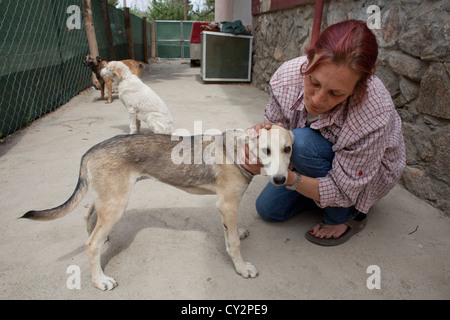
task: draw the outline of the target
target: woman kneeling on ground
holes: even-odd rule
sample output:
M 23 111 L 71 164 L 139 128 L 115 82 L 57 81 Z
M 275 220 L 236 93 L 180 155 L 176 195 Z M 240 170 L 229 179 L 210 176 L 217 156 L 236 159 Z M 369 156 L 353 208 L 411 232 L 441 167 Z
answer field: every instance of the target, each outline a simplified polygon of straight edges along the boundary
M 346 241 L 353 235 L 363 229 L 367 222 L 366 215 L 371 207 L 391 190 L 400 178 L 406 162 L 405 146 L 401 126 L 401 121 L 389 92 L 374 74 L 378 50 L 376 38 L 363 21 L 349 20 L 329 26 L 320 35 L 317 41 L 306 49 L 306 55 L 286 62 L 274 73 L 269 85 L 271 96 L 265 111 L 265 121 L 251 128 L 258 133 L 261 128 L 269 129 L 274 122 L 294 132 L 295 139 L 291 160 L 291 166 L 285 186 L 278 187 L 269 183 L 261 193 L 256 202 L 257 213 L 264 219 L 270 221 L 283 221 L 301 212 L 318 206 L 324 209 L 323 221 L 314 226 L 305 235 L 308 240 L 319 245 L 337 245 Z M 254 174 L 259 174 L 262 164 L 246 149 L 244 168 Z

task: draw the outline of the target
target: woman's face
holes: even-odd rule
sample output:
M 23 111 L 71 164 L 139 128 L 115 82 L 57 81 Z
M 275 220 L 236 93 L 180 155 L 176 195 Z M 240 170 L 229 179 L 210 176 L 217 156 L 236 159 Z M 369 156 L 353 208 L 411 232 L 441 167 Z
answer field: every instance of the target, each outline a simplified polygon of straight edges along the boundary
M 337 65 L 333 63 L 323 63 L 310 74 L 305 76 L 304 93 L 304 101 L 307 112 L 313 114 L 321 114 L 327 112 L 346 99 L 352 94 L 356 84 L 360 78 L 360 75 L 345 65 Z M 316 54 L 316 56 L 310 64 L 311 66 L 315 61 L 320 56 Z

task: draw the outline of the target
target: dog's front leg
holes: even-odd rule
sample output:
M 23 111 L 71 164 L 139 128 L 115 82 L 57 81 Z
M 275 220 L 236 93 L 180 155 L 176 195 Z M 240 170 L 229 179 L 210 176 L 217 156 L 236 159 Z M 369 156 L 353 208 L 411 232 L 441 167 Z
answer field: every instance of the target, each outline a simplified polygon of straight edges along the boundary
M 100 100 L 103 100 L 104 99 L 105 91 L 105 85 L 104 81 L 98 81 L 100 82 L 101 96 Z
M 105 81 L 107 88 L 108 93 L 108 97 L 107 104 L 112 103 L 112 80 L 110 79 L 109 79 L 105 80 Z
M 252 278 L 258 275 L 257 269 L 249 262 L 245 262 L 240 251 L 240 237 L 244 238 L 242 230 L 238 230 L 237 223 L 239 200 L 234 197 L 230 197 L 228 198 L 220 194 L 218 196 L 217 207 L 220 213 L 221 213 L 225 236 L 226 249 L 232 260 L 235 266 L 236 272 L 243 276 L 245 278 Z
M 128 111 L 130 119 L 130 134 L 140 133 L 139 132 L 139 130 L 138 125 L 140 128 L 140 124 L 138 124 L 137 114 L 137 110 L 129 106 Z
M 136 119 L 136 129 L 138 133 L 140 133 L 141 123 L 142 122 L 138 119 Z

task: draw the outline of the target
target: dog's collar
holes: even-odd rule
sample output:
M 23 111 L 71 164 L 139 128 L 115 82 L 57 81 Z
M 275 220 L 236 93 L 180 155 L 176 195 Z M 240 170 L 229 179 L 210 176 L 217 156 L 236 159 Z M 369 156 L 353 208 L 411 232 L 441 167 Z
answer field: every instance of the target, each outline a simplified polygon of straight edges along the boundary
M 236 164 L 239 168 L 245 177 L 247 175 L 251 179 L 256 175 L 252 173 L 247 170 L 240 165 L 241 164 L 236 163 Z

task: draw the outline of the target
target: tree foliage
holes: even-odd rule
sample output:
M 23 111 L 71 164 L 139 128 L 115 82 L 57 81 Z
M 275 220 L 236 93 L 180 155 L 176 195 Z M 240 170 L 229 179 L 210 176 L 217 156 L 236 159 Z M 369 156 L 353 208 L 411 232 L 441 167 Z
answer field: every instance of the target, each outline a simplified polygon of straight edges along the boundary
M 215 0 L 203 0 L 202 4 L 194 10 L 191 0 L 151 0 L 146 10 L 139 9 L 136 5 L 130 7 L 130 12 L 139 17 L 148 17 L 149 20 L 175 20 L 179 21 L 183 20 L 206 21 L 214 21 Z M 117 6 L 119 2 L 118 0 L 108 0 L 109 5 Z M 186 7 L 184 6 L 186 1 Z M 186 11 L 186 17 L 185 14 L 185 9 Z
M 202 21 L 214 21 L 215 4 L 215 0 L 205 0 L 204 5 L 203 5 L 198 12 L 193 11 L 193 20 Z
M 193 6 L 190 0 L 186 0 L 186 18 L 184 12 L 185 9 L 184 4 L 184 0 L 152 0 L 151 5 L 145 13 L 144 15 L 148 17 L 151 20 L 181 20 L 212 21 L 214 20 L 214 0 L 205 0 L 204 6 L 201 6 L 199 10 L 195 11 L 193 10 Z
M 150 20 L 184 20 L 184 0 L 152 0 L 151 5 L 146 15 L 148 16 Z M 187 0 L 186 3 L 187 16 L 187 20 L 191 20 L 192 16 L 191 12 L 193 7 L 190 0 Z

